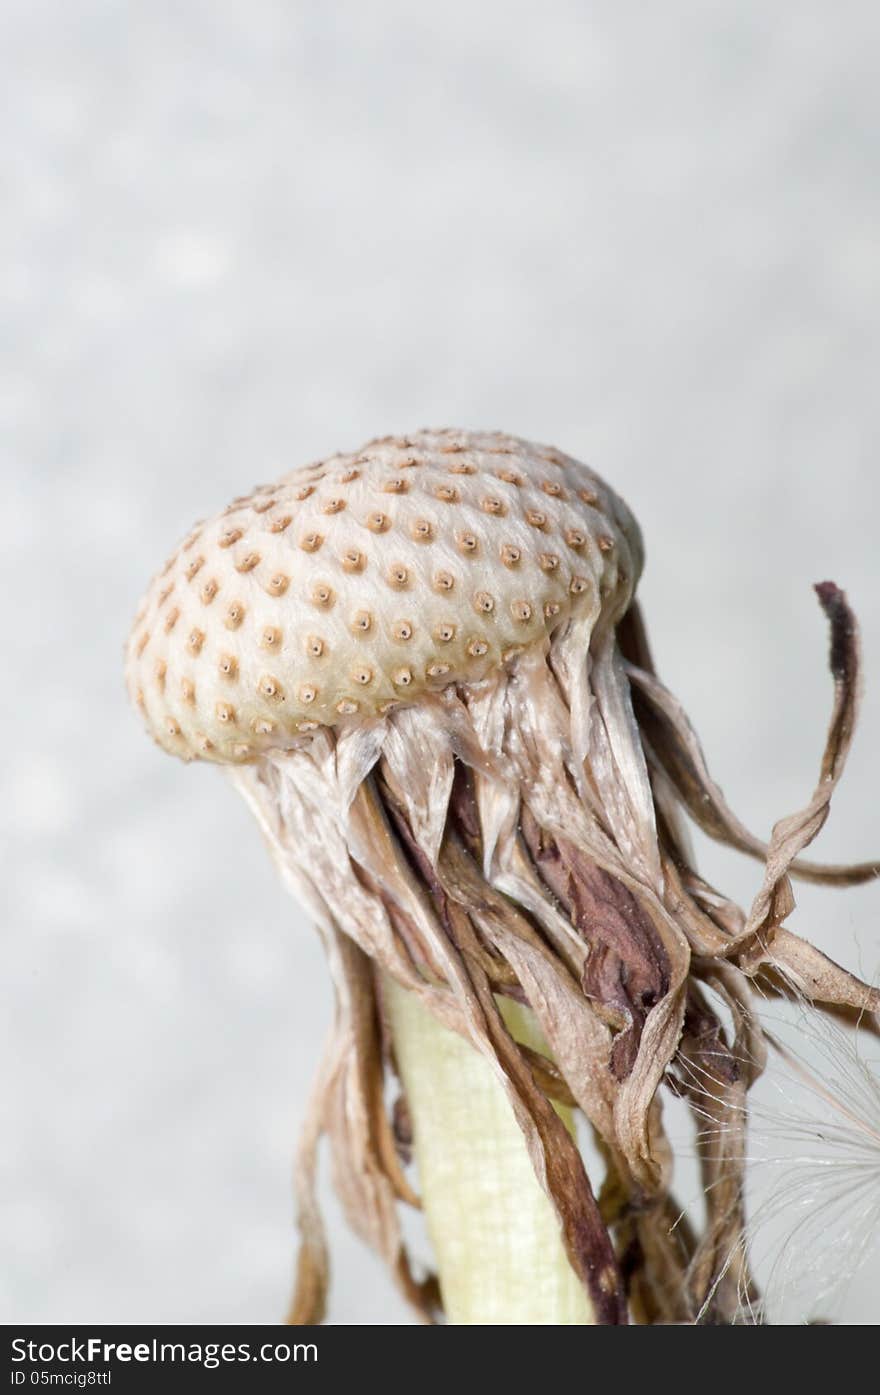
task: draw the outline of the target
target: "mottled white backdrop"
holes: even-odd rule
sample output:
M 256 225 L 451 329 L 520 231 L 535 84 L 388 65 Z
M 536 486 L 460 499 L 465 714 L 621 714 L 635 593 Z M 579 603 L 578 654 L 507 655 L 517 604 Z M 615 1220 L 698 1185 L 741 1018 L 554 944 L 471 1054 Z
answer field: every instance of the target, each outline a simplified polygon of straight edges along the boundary
M 816 855 L 870 857 L 880 845 L 880 602 L 877 553 L 880 308 L 880 20 L 874 3 L 549 0 L 545 3 L 305 3 L 295 0 L 5 0 L 0 28 L 3 103 L 0 343 L 2 706 L 3 1275 L 4 1321 L 271 1321 L 283 1314 L 293 1254 L 290 1155 L 331 1006 L 323 963 L 308 924 L 280 889 L 254 826 L 217 769 L 182 766 L 158 753 L 128 709 L 121 678 L 122 645 L 142 586 L 192 520 L 292 465 L 381 433 L 431 425 L 498 427 L 561 447 L 592 462 L 636 509 L 649 545 L 643 595 L 661 674 L 686 702 L 731 802 L 760 833 L 810 795 L 830 703 L 826 633 L 810 584 L 829 576 L 847 587 L 864 627 L 867 692 L 855 755 Z M 871 977 L 880 964 L 880 888 L 851 892 L 800 890 L 796 926 Z M 385 1275 L 329 1208 L 335 1268 L 331 1319 L 343 1323 L 407 1321 Z M 760 868 L 707 847 L 702 865 L 745 901 L 757 887 Z M 880 1260 L 848 1295 L 843 1315 L 875 1322 Z

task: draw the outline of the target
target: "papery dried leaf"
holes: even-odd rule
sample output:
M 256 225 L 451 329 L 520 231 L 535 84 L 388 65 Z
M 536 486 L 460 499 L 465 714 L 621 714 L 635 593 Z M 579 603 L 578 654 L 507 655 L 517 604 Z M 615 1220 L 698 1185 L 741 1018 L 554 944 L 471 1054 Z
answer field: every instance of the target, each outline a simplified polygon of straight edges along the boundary
M 453 783 L 455 760 L 442 719 L 442 713 L 432 707 L 425 709 L 404 709 L 389 722 L 387 738 L 382 749 L 384 766 L 402 802 L 416 842 L 431 862 L 435 864 L 446 827 L 447 811 Z
M 782 927 L 775 929 L 770 948 L 761 943 L 737 956 L 742 968 L 752 976 L 765 968 L 776 969 L 805 998 L 814 1003 L 853 1008 L 859 1013 L 880 1013 L 880 990 L 865 983 L 835 962 L 811 944 Z
M 757 1297 L 748 1272 L 745 1250 L 744 1170 L 747 1091 L 763 1060 L 763 1049 L 755 1033 L 752 1014 L 744 982 L 728 967 L 708 973 L 707 981 L 731 1010 L 735 1031 L 734 1041 L 729 1044 L 718 1018 L 696 983 L 690 985 L 682 1040 L 675 1065 L 698 1122 L 697 1147 L 707 1208 L 707 1224 L 696 1246 L 687 1277 L 698 1321 L 731 1324 L 743 1310 L 743 1301 Z
M 337 932 L 331 942 L 329 955 L 336 991 L 340 1061 L 325 1093 L 325 1126 L 331 1143 L 335 1189 L 352 1228 L 386 1261 L 402 1292 L 426 1322 L 434 1319 L 436 1308 L 436 1282 L 419 1282 L 414 1278 L 402 1238 L 397 1207 L 400 1192 L 397 1162 L 389 1174 L 387 1155 L 378 1143 L 376 1128 L 376 1104 L 382 1093 L 382 1065 L 372 971 L 368 960 L 351 940 Z
M 298 1143 L 295 1173 L 295 1191 L 297 1203 L 297 1221 L 300 1237 L 293 1294 L 287 1320 L 290 1325 L 314 1325 L 324 1321 L 329 1275 L 329 1262 L 325 1230 L 317 1198 L 317 1159 L 318 1147 L 324 1128 L 327 1094 L 339 1065 L 340 1048 L 338 1034 L 334 1028 L 325 1051 L 309 1100 Z
M 682 706 L 656 676 L 632 664 L 627 664 L 627 672 L 634 686 L 633 701 L 643 738 L 651 758 L 671 781 L 692 818 L 707 835 L 755 858 L 765 860 L 769 854 L 768 844 L 750 832 L 729 807 L 720 788 L 710 775 L 699 740 Z M 789 865 L 789 872 L 802 880 L 819 884 L 847 886 L 860 884 L 880 876 L 880 861 L 851 864 L 819 864 L 794 857 Z
M 831 627 L 830 665 L 834 680 L 834 701 L 828 735 L 821 762 L 819 782 L 808 804 L 796 813 L 782 819 L 774 826 L 767 853 L 763 884 L 754 901 L 745 925 L 733 944 L 746 944 L 754 935 L 770 957 L 775 932 L 795 906 L 788 875 L 798 855 L 817 835 L 826 820 L 832 795 L 843 772 L 854 732 L 858 695 L 858 643 L 856 622 L 842 591 L 831 582 L 818 585 L 816 590 Z M 751 968 L 762 962 L 761 951 L 755 950 L 748 956 Z

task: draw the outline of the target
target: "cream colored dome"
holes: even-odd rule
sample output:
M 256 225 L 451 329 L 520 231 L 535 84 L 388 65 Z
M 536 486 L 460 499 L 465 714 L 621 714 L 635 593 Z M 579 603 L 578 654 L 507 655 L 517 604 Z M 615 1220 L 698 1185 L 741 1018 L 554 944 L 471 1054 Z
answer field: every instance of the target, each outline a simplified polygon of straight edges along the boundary
M 127 645 L 127 682 L 151 732 L 166 750 L 184 757 L 238 763 L 271 748 L 283 748 L 316 726 L 373 716 L 453 683 L 475 683 L 551 633 L 577 612 L 623 611 L 643 562 L 639 530 L 627 507 L 590 469 L 560 452 L 500 434 L 441 431 L 375 441 L 359 451 L 303 467 L 233 503 L 220 515 L 196 527 L 150 585 Z

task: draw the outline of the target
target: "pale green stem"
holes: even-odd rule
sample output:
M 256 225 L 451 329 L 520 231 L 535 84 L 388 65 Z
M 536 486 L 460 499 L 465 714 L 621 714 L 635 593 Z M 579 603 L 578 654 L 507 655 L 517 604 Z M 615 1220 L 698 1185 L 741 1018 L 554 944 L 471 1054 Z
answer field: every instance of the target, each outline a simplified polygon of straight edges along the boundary
M 387 993 L 395 1051 L 412 1121 L 415 1155 L 428 1231 L 434 1249 L 447 1319 L 454 1324 L 576 1325 L 594 1323 L 591 1305 L 564 1252 L 557 1215 L 537 1181 L 508 1097 L 488 1064 L 469 1043 L 434 1020 L 414 995 L 388 980 Z M 530 1013 L 505 1000 L 498 1000 L 509 1030 L 522 1043 L 548 1054 Z M 571 1112 L 560 1107 L 558 1111 L 572 1131 Z

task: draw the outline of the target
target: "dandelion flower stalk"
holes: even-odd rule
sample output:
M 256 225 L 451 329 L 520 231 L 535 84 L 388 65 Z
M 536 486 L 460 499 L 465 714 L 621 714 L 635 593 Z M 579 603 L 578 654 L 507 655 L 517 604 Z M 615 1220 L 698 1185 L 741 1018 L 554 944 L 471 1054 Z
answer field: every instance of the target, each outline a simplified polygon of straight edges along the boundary
M 758 1305 L 744 1244 L 743 1160 L 748 1091 L 763 1069 L 764 1043 L 752 986 L 854 1014 L 877 1012 L 878 993 L 791 932 L 791 875 L 844 886 L 876 875 L 877 864 L 824 868 L 799 859 L 823 824 L 851 742 L 859 681 L 856 625 L 842 592 L 829 581 L 816 588 L 830 625 L 834 705 L 816 791 L 804 809 L 778 822 L 766 847 L 728 809 L 682 707 L 656 677 L 634 593 L 643 562 L 641 534 L 629 509 L 591 470 L 559 452 L 495 433 L 421 432 L 305 467 L 244 497 L 190 534 L 149 589 L 128 645 L 128 687 L 152 734 L 172 754 L 223 763 L 257 818 L 283 879 L 310 910 L 326 947 L 337 1011 L 303 1131 L 296 1172 L 302 1245 L 291 1321 L 317 1321 L 324 1311 L 329 1258 L 315 1192 L 319 1139 L 329 1138 L 335 1186 L 351 1225 L 383 1256 L 403 1293 L 425 1319 L 458 1321 L 729 1322 L 742 1320 L 744 1292 Z M 700 1233 L 679 1224 L 661 1101 L 667 1087 L 683 1095 L 713 1134 L 700 1153 L 708 1216 Z M 402 1077 L 440 1276 L 417 1274 L 403 1243 L 399 1207 L 418 1203 L 386 1105 L 386 1082 Z M 763 878 L 748 914 L 698 876 L 686 837 L 686 814 L 711 835 L 764 862 Z M 590 1178 L 564 1112 L 582 1114 L 599 1150 L 603 1175 Z M 486 1168 L 498 1171 L 497 1231 L 479 1184 L 480 1147 Z
M 395 1055 L 411 1110 L 419 1178 L 428 1229 L 436 1258 L 446 1318 L 451 1323 L 558 1325 L 593 1323 L 593 1309 L 565 1254 L 554 1209 L 538 1183 L 510 1105 L 489 1064 L 463 1038 L 437 1022 L 412 993 L 388 979 L 386 989 Z M 500 1005 L 505 1022 L 517 1042 L 538 1051 L 540 1043 L 528 1011 L 509 1001 Z M 573 1131 L 572 1110 L 558 1106 L 565 1123 Z

